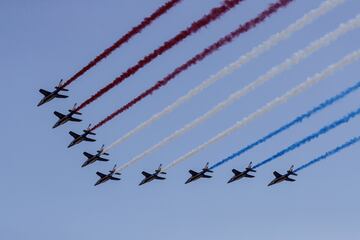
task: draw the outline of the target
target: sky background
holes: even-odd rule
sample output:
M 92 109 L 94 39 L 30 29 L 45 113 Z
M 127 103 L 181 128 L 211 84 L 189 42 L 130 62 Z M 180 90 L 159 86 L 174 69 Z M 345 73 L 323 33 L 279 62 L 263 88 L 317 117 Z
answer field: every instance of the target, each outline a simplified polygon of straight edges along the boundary
M 95 152 L 102 144 L 109 144 L 172 102 L 211 75 L 275 33 L 281 30 L 310 10 L 318 6 L 322 1 L 295 1 L 265 22 L 182 74 L 168 85 L 127 112 L 96 131 L 97 142 L 82 144 L 70 149 L 66 148 L 71 139 L 68 131 L 81 131 L 90 123 L 95 123 L 157 81 L 199 51 L 257 14 L 274 0 L 247 0 L 218 20 L 182 42 L 82 111 L 84 120 L 81 124 L 72 123 L 57 129 L 50 129 L 56 120 L 53 111 L 66 111 L 76 102 L 81 102 L 100 87 L 112 80 L 143 56 L 219 4 L 219 0 L 195 1 L 185 0 L 156 21 L 133 39 L 70 86 L 70 98 L 63 100 L 56 100 L 39 108 L 35 107 L 40 99 L 39 88 L 52 89 L 60 79 L 69 77 L 165 1 L 115 0 L 98 1 L 92 0 L 31 0 L 0 0 L 0 69 L 2 86 L 0 97 L 2 114 L 0 120 L 1 131 L 0 220 L 0 239 L 49 239 L 56 240 L 121 238 L 126 239 L 255 239 L 360 239 L 359 144 L 354 146 L 312 167 L 300 172 L 296 182 L 280 184 L 270 188 L 265 185 L 272 180 L 272 171 L 285 172 L 293 163 L 296 167 L 359 134 L 360 119 L 356 118 L 329 133 L 259 169 L 254 179 L 227 184 L 232 168 L 242 169 L 251 161 L 261 161 L 285 147 L 359 107 L 359 91 L 233 161 L 215 170 L 214 177 L 185 185 L 189 169 L 200 170 L 207 161 L 214 163 L 280 126 L 328 98 L 359 81 L 360 61 L 350 65 L 286 103 L 276 108 L 230 136 L 206 149 L 189 160 L 169 170 L 166 181 L 158 181 L 139 187 L 143 170 L 151 172 L 161 163 L 167 164 L 254 111 L 269 101 L 358 48 L 360 40 L 360 30 L 353 31 L 262 86 L 201 125 L 123 172 L 121 181 L 108 183 L 95 187 L 96 171 L 108 171 L 116 163 L 123 163 L 211 108 L 216 104 L 298 50 L 360 12 L 360 1 L 349 0 L 269 51 L 211 87 L 123 144 L 111 150 L 111 162 L 94 164 L 85 168 L 80 167 L 84 160 L 83 151 Z

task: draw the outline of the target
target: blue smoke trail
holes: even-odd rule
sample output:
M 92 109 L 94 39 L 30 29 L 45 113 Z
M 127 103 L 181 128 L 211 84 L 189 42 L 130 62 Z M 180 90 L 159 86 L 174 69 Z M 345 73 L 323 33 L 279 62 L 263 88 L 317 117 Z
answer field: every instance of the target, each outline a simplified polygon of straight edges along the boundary
M 336 149 L 331 150 L 320 156 L 305 164 L 294 170 L 294 172 L 297 172 L 302 170 L 320 161 L 329 157 L 334 154 L 335 154 L 344 149 L 360 141 L 360 136 L 356 136 L 358 137 L 355 137 L 350 140 L 342 145 L 335 148 Z
M 340 119 L 322 128 L 318 131 L 312 134 L 293 144 L 283 150 L 279 152 L 267 159 L 255 165 L 254 168 L 257 168 L 276 159 L 281 156 L 301 146 L 306 143 L 307 143 L 316 138 L 341 125 L 348 122 L 350 120 L 360 114 L 360 108 L 356 109 L 358 110 L 352 112 Z
M 309 118 L 314 114 L 324 109 L 329 106 L 330 106 L 339 100 L 345 97 L 356 90 L 360 87 L 360 81 L 354 85 L 341 92 L 333 97 L 330 98 L 320 104 L 311 110 L 299 116 L 290 122 L 286 124 L 253 143 L 240 150 L 236 152 L 224 159 L 211 166 L 210 169 L 213 169 L 239 156 L 253 148 L 258 145 L 265 142 L 266 141 L 280 133 L 288 129 L 294 125 L 300 123 L 305 119 Z

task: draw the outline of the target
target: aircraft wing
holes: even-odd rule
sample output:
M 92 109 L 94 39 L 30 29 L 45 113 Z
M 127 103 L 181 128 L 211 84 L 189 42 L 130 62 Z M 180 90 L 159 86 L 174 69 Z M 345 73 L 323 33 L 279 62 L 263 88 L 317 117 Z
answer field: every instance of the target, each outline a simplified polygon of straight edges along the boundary
M 146 177 L 150 177 L 152 175 L 148 173 L 144 171 L 143 170 L 142 175 L 144 175 Z
M 85 152 L 83 152 L 83 156 L 84 154 L 87 158 L 91 158 L 94 156 L 92 154 Z
M 81 122 L 82 120 L 77 118 L 71 117 L 70 120 L 74 122 Z
M 65 115 L 56 111 L 54 113 L 59 119 L 63 119 L 61 118 L 65 117 Z
M 86 137 L 85 136 L 84 141 L 94 142 L 97 140 L 90 138 Z
M 205 174 L 201 177 L 206 178 L 212 178 L 212 176 L 206 175 Z
M 97 159 L 99 160 L 97 161 L 104 161 L 105 162 L 110 160 L 108 159 L 106 159 L 101 157 Z
M 197 174 L 198 174 L 198 173 L 192 170 L 189 170 L 189 173 L 193 176 Z
M 296 180 L 288 177 L 284 180 L 292 182 L 296 181 Z
M 273 172 L 273 173 L 276 178 L 278 178 L 282 176 L 281 174 L 276 171 Z
M 235 169 L 232 169 L 232 172 L 236 175 L 237 175 L 241 174 L 241 172 Z
M 254 176 L 252 175 L 246 174 L 245 177 L 250 178 L 254 178 Z
M 120 180 L 120 178 L 118 178 L 111 176 L 110 179 L 113 180 Z
M 78 135 L 78 134 L 71 131 L 69 133 L 72 137 L 77 138 L 81 135 Z
M 101 178 L 105 177 L 106 175 L 100 172 L 96 172 L 97 175 Z
M 163 180 L 166 179 L 166 178 L 158 176 L 154 177 L 159 180 Z
M 45 96 L 47 96 L 51 94 L 52 93 L 43 89 L 40 89 L 39 92 L 43 94 Z
M 60 94 L 56 94 L 56 97 L 59 98 L 67 98 L 68 96 Z

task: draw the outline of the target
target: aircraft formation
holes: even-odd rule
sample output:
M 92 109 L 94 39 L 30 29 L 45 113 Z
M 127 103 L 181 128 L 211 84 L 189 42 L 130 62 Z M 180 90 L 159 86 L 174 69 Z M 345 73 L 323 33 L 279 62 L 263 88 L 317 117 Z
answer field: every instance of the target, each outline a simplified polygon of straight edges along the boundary
M 100 185 L 110 180 L 118 181 L 123 170 L 178 136 L 187 131 L 229 105 L 237 95 L 242 96 L 273 77 L 273 72 L 281 72 L 311 55 L 316 50 L 326 46 L 348 32 L 360 27 L 360 14 L 345 23 L 341 23 L 339 27 L 313 42 L 303 49 L 296 52 L 282 63 L 272 68 L 253 82 L 217 105 L 210 111 L 143 152 L 126 163 L 120 166 L 115 165 L 107 174 L 96 171 L 98 178 L 94 185 Z M 68 132 L 73 139 L 67 147 L 70 148 L 83 142 L 95 142 L 95 131 L 103 125 L 133 106 L 139 101 L 163 87 L 178 74 L 226 44 L 265 21 L 279 10 L 291 4 L 293 0 L 277 0 L 261 13 L 215 43 L 204 49 L 204 54 L 198 54 L 172 72 L 163 79 L 127 104 L 118 109 L 93 126 L 90 123 L 82 133 Z M 153 59 L 159 57 L 162 53 L 178 44 L 183 39 L 209 24 L 242 2 L 242 0 L 227 0 L 195 22 L 186 29 L 164 44 L 158 49 L 146 56 L 135 65 L 131 67 L 112 82 L 105 86 L 79 105 L 75 104 L 67 113 L 53 112 L 58 119 L 51 128 L 57 128 L 69 122 L 82 122 L 80 110 L 86 107 L 140 69 Z M 339 69 L 355 61 L 360 58 L 360 50 L 356 50 L 308 79 L 279 97 L 268 103 L 234 125 L 220 133 L 213 138 L 175 160 L 165 167 L 161 163 L 153 173 L 142 171 L 143 178 L 139 185 L 143 185 L 156 180 L 164 180 L 168 169 L 188 159 L 196 153 L 209 146 L 214 142 L 223 138 L 277 105 L 285 102 L 291 97 L 295 96 Z M 171 0 L 156 10 L 151 16 L 146 18 L 115 43 L 73 76 L 66 81 L 61 80 L 52 92 L 42 89 L 38 90 L 43 96 L 37 105 L 38 107 L 57 99 L 64 99 L 69 97 L 61 93 L 70 91 L 66 88 L 88 70 L 104 59 L 112 52 L 131 39 L 133 35 L 140 33 L 141 29 L 146 27 L 181 1 L 182 0 Z M 213 177 L 214 169 L 235 158 L 286 130 L 339 101 L 360 88 L 360 81 L 354 85 L 327 100 L 305 113 L 296 117 L 292 121 L 226 158 L 210 166 L 209 162 L 199 171 L 189 170 L 190 175 L 185 184 L 191 183 L 199 180 Z M 238 61 L 224 68 L 227 69 L 241 66 L 240 62 L 250 61 L 262 53 L 269 50 L 268 46 L 273 46 L 288 38 L 288 36 L 304 27 L 344 2 L 346 0 L 325 0 L 319 7 L 312 10 L 287 28 L 260 44 L 249 52 L 241 56 Z M 207 87 L 218 79 L 223 78 L 231 72 L 220 71 L 208 79 L 178 100 L 116 141 L 107 148 L 104 144 L 96 153 L 82 152 L 86 158 L 80 167 L 84 168 L 97 162 L 108 162 L 109 150 L 116 145 L 121 143 L 138 131 L 149 125 L 165 114 L 175 109 L 183 99 L 189 99 Z M 360 108 L 322 128 L 316 132 L 280 151 L 273 156 L 255 165 L 251 161 L 243 170 L 232 169 L 232 176 L 228 179 L 227 184 L 242 180 L 254 178 L 258 168 L 315 139 L 335 128 L 350 121 L 360 113 Z M 335 148 L 295 169 L 293 164 L 283 175 L 276 171 L 273 172 L 274 178 L 267 185 L 271 186 L 284 182 L 292 182 L 297 181 L 292 176 L 298 176 L 298 172 L 360 141 L 360 137 L 354 137 L 349 141 Z

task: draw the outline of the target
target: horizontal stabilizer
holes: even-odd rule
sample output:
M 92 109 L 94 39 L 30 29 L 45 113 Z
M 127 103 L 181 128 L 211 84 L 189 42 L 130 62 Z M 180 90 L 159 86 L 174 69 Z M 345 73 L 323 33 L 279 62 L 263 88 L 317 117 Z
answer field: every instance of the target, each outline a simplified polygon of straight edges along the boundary
M 61 118 L 65 117 L 65 115 L 59 112 L 55 111 L 54 113 L 59 119 L 63 119 Z
M 51 94 L 51 92 L 49 92 L 43 89 L 40 89 L 39 92 L 45 96 L 47 96 Z
M 71 131 L 68 133 L 74 138 L 79 138 L 77 137 L 81 136 L 76 133 Z
M 105 177 L 106 175 L 100 172 L 96 172 L 97 175 L 101 178 Z

